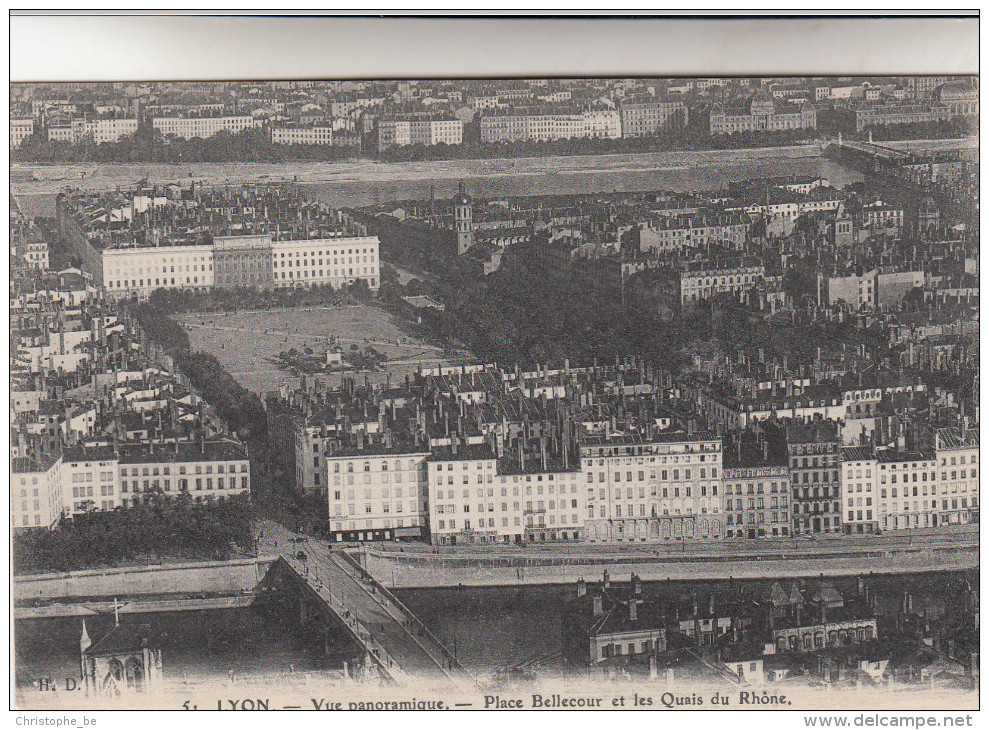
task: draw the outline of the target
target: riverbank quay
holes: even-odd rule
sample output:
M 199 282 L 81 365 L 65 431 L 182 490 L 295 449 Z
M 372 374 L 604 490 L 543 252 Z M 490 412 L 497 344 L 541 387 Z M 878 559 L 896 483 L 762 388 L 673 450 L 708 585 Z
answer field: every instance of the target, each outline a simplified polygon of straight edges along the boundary
M 493 551 L 458 551 L 454 553 L 400 552 L 366 547 L 353 553 L 379 582 L 393 588 L 423 588 L 477 586 L 554 585 L 571 583 L 582 577 L 588 579 L 607 570 L 615 581 L 628 581 L 633 572 L 644 581 L 832 577 L 872 574 L 894 574 L 974 569 L 979 565 L 978 534 L 947 537 L 919 536 L 909 541 L 847 545 L 838 540 L 813 544 L 811 548 L 791 545 L 776 549 L 750 549 L 746 546 L 734 544 L 715 550 L 655 550 L 634 546 L 625 551 L 580 550 L 576 545 L 568 552 L 513 551 L 500 554 Z
M 433 588 L 479 586 L 559 585 L 597 576 L 607 569 L 614 580 L 629 580 L 633 572 L 645 581 L 785 578 L 914 573 L 976 569 L 979 564 L 978 524 L 963 529 L 910 531 L 911 534 L 864 537 L 847 536 L 813 540 L 749 541 L 699 545 L 601 545 L 507 546 L 439 548 L 417 543 L 353 545 L 343 548 L 370 574 L 386 588 Z M 20 576 L 14 578 L 14 595 L 19 605 L 39 607 L 58 602 L 175 596 L 206 598 L 251 592 L 263 578 L 279 549 L 262 542 L 260 558 L 210 563 L 141 566 Z
M 275 560 L 274 556 L 223 561 L 207 561 L 145 565 L 55 573 L 45 573 L 15 576 L 13 580 L 13 595 L 15 604 L 38 607 L 56 602 L 95 600 L 106 598 L 131 599 L 153 597 L 175 596 L 202 598 L 224 595 L 232 595 L 253 591 Z

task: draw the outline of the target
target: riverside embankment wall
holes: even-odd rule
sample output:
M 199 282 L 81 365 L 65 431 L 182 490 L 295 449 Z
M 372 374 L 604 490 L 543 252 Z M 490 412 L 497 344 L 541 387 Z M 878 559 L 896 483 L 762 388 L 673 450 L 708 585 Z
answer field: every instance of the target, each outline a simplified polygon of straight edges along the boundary
M 419 588 L 463 586 L 500 586 L 570 583 L 579 577 L 596 578 L 606 569 L 617 580 L 626 580 L 633 571 L 644 580 L 695 580 L 829 576 L 906 573 L 974 569 L 979 567 L 978 534 L 974 532 L 954 542 L 886 545 L 871 548 L 824 545 L 811 549 L 747 552 L 667 552 L 653 555 L 646 551 L 572 552 L 560 555 L 526 551 L 509 554 L 470 552 L 445 553 L 381 551 L 370 547 L 353 554 L 382 585 L 389 588 Z M 159 565 L 21 576 L 14 578 L 14 598 L 19 604 L 72 600 L 180 596 L 214 596 L 254 590 L 275 560 L 274 556 L 229 561 Z
M 13 595 L 16 602 L 71 600 L 94 598 L 205 594 L 212 595 L 234 593 L 253 590 L 264 576 L 275 558 L 264 557 L 225 561 L 156 565 L 18 576 L 13 580 Z
M 369 572 L 384 586 L 397 588 L 561 584 L 599 577 L 606 569 L 615 580 L 628 580 L 632 571 L 645 581 L 815 577 L 822 575 L 830 577 L 875 573 L 886 574 L 973 569 L 979 566 L 978 544 L 895 548 L 871 550 L 821 552 L 817 555 L 764 553 L 752 555 L 725 554 L 717 555 L 607 555 L 551 557 L 515 555 L 509 556 L 434 555 L 368 550 L 360 555 Z

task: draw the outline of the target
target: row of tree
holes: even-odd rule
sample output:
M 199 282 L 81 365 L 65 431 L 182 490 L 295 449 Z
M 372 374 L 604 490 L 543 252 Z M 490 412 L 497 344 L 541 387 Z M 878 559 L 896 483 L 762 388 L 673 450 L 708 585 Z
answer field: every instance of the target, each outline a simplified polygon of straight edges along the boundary
M 279 163 L 299 160 L 316 161 L 333 161 L 353 158 L 359 154 L 357 148 L 326 145 L 272 144 L 266 130 L 258 127 L 235 133 L 222 131 L 210 137 L 186 139 L 172 135 L 166 136 L 152 128 L 142 127 L 135 134 L 123 137 L 119 141 L 96 144 L 89 140 L 76 143 L 48 140 L 41 130 L 25 139 L 19 147 L 10 149 L 11 162 L 55 164 L 70 163 L 182 163 L 199 162 L 230 163 L 234 162 Z
M 862 136 L 866 137 L 871 132 L 874 141 L 891 141 L 917 139 L 944 139 L 959 138 L 978 133 L 977 117 L 958 117 L 947 121 L 910 123 L 886 125 L 870 125 L 863 130 Z
M 66 571 L 118 565 L 122 563 L 150 559 L 187 559 L 224 560 L 253 550 L 252 509 L 246 495 L 234 495 L 222 500 L 196 502 L 187 491 L 173 497 L 159 491 L 148 494 L 145 502 L 111 511 L 92 511 L 63 521 L 52 530 L 18 531 L 13 538 L 13 571 L 18 574 L 54 571 Z
M 185 139 L 146 127 L 117 141 L 96 144 L 89 140 L 76 143 L 48 140 L 43 129 L 26 138 L 19 147 L 11 149 L 10 158 L 12 162 L 53 164 L 76 163 L 183 163 L 202 162 L 225 163 L 237 162 L 280 163 L 295 161 L 336 161 L 360 156 L 394 162 L 431 160 L 530 157 L 655 152 L 659 151 L 724 149 L 789 145 L 817 136 L 815 130 L 791 130 L 772 132 L 742 132 L 725 135 L 711 135 L 704 128 L 692 126 L 669 129 L 650 136 L 630 138 L 581 138 L 491 143 L 468 139 L 458 145 L 445 144 L 396 146 L 381 151 L 371 142 L 362 148 L 325 145 L 273 144 L 265 128 L 253 128 L 234 133 L 223 130 L 208 138 Z
M 250 445 L 264 442 L 267 421 L 263 405 L 258 395 L 246 389 L 236 381 L 215 357 L 208 353 L 191 350 L 188 335 L 182 327 L 169 316 L 170 310 L 161 305 L 160 301 L 151 301 L 132 306 L 132 312 L 148 336 L 163 347 L 173 358 L 179 370 L 188 376 L 193 386 L 237 435 Z
M 366 299 L 371 293 L 365 280 L 357 280 L 343 289 L 336 289 L 331 284 L 318 285 L 307 288 L 261 288 L 253 286 L 240 286 L 203 292 L 178 289 L 157 289 L 148 297 L 148 306 L 168 314 L 177 314 L 187 312 L 229 312 L 246 309 L 272 309 L 330 305 Z
M 455 159 L 480 159 L 637 153 L 730 149 L 760 147 L 787 146 L 817 137 L 817 130 L 809 129 L 757 132 L 738 132 L 715 136 L 700 127 L 689 126 L 672 128 L 648 136 L 624 138 L 574 138 L 550 140 L 524 140 L 509 142 L 466 141 L 460 145 L 439 144 L 430 146 L 420 144 L 388 148 L 376 154 L 380 159 L 394 162 Z

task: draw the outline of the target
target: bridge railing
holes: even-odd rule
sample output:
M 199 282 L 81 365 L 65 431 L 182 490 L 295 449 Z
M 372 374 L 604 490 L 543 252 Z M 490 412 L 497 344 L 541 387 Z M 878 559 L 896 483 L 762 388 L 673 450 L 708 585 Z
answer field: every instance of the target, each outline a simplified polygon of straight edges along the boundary
M 343 551 L 336 551 L 335 555 L 341 556 L 343 561 L 351 568 L 357 572 L 359 578 L 371 582 L 387 601 L 393 604 L 404 619 L 409 620 L 427 641 L 425 643 L 419 640 L 415 633 L 404 626 L 405 630 L 444 671 L 452 671 L 472 682 L 476 682 L 475 678 L 470 674 L 418 617 L 415 613 L 406 607 L 394 594 L 378 581 L 350 555 Z M 427 644 L 432 644 L 432 649 Z
M 405 684 L 409 684 L 409 676 L 391 656 L 384 647 L 356 617 L 340 599 L 330 594 L 328 603 L 330 607 L 361 641 L 375 659 L 395 681 Z
M 357 617 L 355 612 L 345 605 L 342 600 L 322 585 L 321 581 L 314 575 L 310 578 L 308 571 L 299 569 L 299 559 L 288 555 L 286 562 L 301 580 L 305 582 L 347 627 L 391 679 L 402 684 L 409 684 L 409 676 Z M 315 557 L 306 549 L 303 553 L 307 556 L 306 565 Z

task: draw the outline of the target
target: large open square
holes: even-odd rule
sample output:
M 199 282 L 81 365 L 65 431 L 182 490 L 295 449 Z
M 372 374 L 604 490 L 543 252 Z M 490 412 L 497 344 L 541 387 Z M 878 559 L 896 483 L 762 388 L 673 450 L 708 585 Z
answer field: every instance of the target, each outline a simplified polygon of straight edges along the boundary
M 403 329 L 401 321 L 384 309 L 367 305 L 240 311 L 228 313 L 191 313 L 175 317 L 189 333 L 191 347 L 214 355 L 243 386 L 262 395 L 284 383 L 293 389 L 299 381 L 298 373 L 278 366 L 278 354 L 293 348 L 301 352 L 310 347 L 315 355 L 321 355 L 334 338 L 345 352 L 355 345 L 361 349 L 370 346 L 387 357 L 384 367 L 375 371 L 340 370 L 319 374 L 319 378 L 336 385 L 344 374 L 356 375 L 361 382 L 366 375 L 373 383 L 384 383 L 390 374 L 392 383 L 401 382 L 407 373 L 413 373 L 420 367 L 430 367 L 451 362 L 444 355 L 443 349 L 428 344 Z

